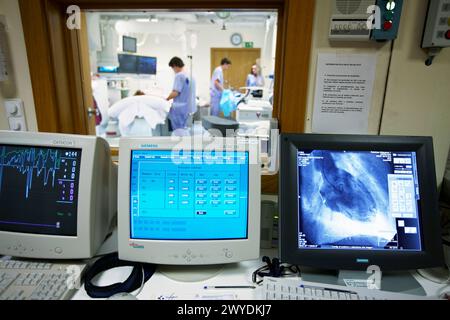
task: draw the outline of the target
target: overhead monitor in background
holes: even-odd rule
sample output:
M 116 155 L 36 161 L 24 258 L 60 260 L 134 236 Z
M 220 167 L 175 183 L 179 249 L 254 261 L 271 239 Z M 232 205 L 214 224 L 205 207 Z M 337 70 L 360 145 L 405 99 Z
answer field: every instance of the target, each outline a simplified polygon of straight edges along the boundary
M 98 73 L 117 73 L 118 71 L 118 67 L 101 66 L 99 67 L 98 68 Z
M 110 150 L 106 141 L 100 138 L 85 136 L 0 131 L 0 255 L 45 259 L 79 259 L 93 257 L 111 230 L 117 211 L 117 168 L 111 160 Z
M 381 271 L 406 270 L 440 266 L 443 262 L 434 160 L 432 139 L 427 137 L 329 135 L 304 135 L 286 134 L 281 136 L 280 213 L 281 261 L 292 264 L 339 270 L 364 270 L 373 265 L 379 267 Z
M 137 65 L 138 65 L 137 69 L 137 73 L 139 74 L 152 75 L 156 75 L 157 71 L 157 58 L 153 57 L 139 56 Z
M 124 54 L 120 54 L 118 55 L 119 59 L 119 64 L 118 73 L 129 74 L 136 74 L 138 70 L 138 56 L 134 55 Z
M 122 47 L 123 52 L 136 53 L 137 51 L 137 39 L 132 37 L 127 36 L 123 36 L 123 49 Z
M 120 147 L 119 191 L 122 196 L 119 199 L 119 255 L 122 260 L 145 262 L 167 265 L 203 265 L 224 264 L 259 258 L 260 238 L 260 166 L 257 162 L 257 145 L 236 145 L 236 139 L 216 139 L 214 151 L 204 142 L 191 146 L 191 139 L 176 142 L 170 138 L 127 138 L 121 140 Z

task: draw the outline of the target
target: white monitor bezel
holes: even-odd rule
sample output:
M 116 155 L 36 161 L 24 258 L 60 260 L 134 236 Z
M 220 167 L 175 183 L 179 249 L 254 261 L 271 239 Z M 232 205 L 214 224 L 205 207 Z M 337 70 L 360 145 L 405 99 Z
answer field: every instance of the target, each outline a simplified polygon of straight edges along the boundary
M 260 206 L 261 180 L 257 141 L 249 147 L 248 143 L 237 150 L 242 151 L 248 151 L 250 162 L 249 166 L 248 235 L 248 239 L 208 240 L 195 241 L 189 240 L 152 240 L 132 239 L 130 227 L 130 188 L 131 154 L 132 150 L 171 150 L 176 146 L 188 150 L 199 151 L 207 149 L 208 142 L 203 142 L 192 147 L 189 139 L 184 139 L 181 143 L 178 138 L 166 137 L 153 138 L 124 138 L 120 140 L 119 161 L 119 180 L 118 189 L 119 193 L 118 210 L 118 222 L 119 256 L 122 260 L 143 262 L 170 265 L 205 265 L 231 263 L 259 258 L 260 238 Z M 232 145 L 237 139 L 226 138 L 225 145 Z
M 92 220 L 88 212 L 93 212 L 91 197 L 93 184 L 92 182 L 95 151 L 96 147 L 96 137 L 40 133 L 10 132 L 0 131 L 0 144 L 26 146 L 57 148 L 81 149 L 81 160 L 78 196 L 77 217 L 77 236 L 46 235 L 0 231 L 0 254 L 4 255 L 30 258 L 51 259 L 72 259 L 87 258 L 91 256 Z

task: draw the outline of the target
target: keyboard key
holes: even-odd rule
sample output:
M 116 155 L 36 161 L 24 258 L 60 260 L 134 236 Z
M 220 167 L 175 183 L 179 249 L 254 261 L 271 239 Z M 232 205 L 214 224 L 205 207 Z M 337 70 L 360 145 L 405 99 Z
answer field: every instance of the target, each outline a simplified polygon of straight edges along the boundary
M 339 299 L 340 300 L 346 300 L 347 299 L 345 293 L 340 292 L 338 293 Z

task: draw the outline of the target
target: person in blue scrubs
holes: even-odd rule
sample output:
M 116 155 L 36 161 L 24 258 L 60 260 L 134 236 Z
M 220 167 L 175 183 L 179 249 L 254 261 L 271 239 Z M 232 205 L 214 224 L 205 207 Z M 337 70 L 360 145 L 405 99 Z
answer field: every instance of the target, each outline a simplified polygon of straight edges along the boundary
M 211 102 L 210 100 L 211 112 L 211 116 L 219 116 L 220 112 L 220 103 L 222 95 L 224 88 L 224 78 L 223 71 L 228 69 L 231 65 L 231 61 L 227 58 L 222 58 L 221 65 L 214 70 L 211 81 L 210 92 Z
M 251 72 L 248 76 L 246 82 L 246 86 L 249 87 L 263 87 L 264 85 L 264 79 L 261 75 L 260 73 L 260 69 L 258 65 L 253 65 L 251 71 Z
M 167 97 L 167 101 L 173 100 L 173 103 L 169 113 L 169 119 L 171 123 L 172 129 L 174 131 L 178 129 L 183 129 L 187 128 L 187 123 L 190 113 L 195 113 L 197 109 L 196 105 L 195 82 L 190 80 L 188 76 L 184 71 L 184 62 L 179 57 L 175 57 L 170 60 L 169 65 L 175 73 L 175 77 L 173 89 L 169 96 Z

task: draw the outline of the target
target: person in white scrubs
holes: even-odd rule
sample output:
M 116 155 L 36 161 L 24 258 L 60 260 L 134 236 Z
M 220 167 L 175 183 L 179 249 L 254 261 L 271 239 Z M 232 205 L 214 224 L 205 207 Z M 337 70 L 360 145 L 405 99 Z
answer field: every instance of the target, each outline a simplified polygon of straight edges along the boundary
M 220 112 L 220 103 L 222 95 L 224 88 L 224 78 L 223 71 L 229 69 L 232 63 L 228 58 L 222 58 L 221 65 L 214 70 L 211 81 L 210 92 L 211 102 L 210 100 L 211 112 L 211 116 L 219 116 Z
M 169 65 L 175 73 L 175 77 L 173 89 L 172 91 L 166 100 L 169 101 L 174 100 L 170 110 L 169 117 L 173 131 L 180 129 L 184 129 L 187 127 L 187 123 L 190 113 L 196 113 L 195 84 L 184 71 L 184 62 L 179 57 L 175 57 L 170 60 Z

